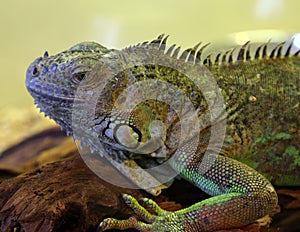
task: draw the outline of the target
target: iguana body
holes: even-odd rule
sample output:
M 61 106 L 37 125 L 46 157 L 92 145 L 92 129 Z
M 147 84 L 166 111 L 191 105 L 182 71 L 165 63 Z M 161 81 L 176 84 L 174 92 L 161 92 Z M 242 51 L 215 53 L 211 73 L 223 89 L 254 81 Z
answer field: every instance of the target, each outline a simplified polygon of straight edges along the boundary
M 104 152 L 97 149 L 97 140 L 101 141 L 108 153 L 108 159 L 112 150 L 124 158 L 137 156 L 148 160 L 147 155 L 157 154 L 165 158 L 171 157 L 170 166 L 185 178 L 206 192 L 215 196 L 182 210 L 174 212 L 162 211 L 153 201 L 145 200 L 146 203 L 158 216 L 151 215 L 130 196 L 124 195 L 126 201 L 149 225 L 133 219 L 122 221 L 107 219 L 100 224 L 100 229 L 119 228 L 119 229 L 134 228 L 144 231 L 211 231 L 221 229 L 232 228 L 250 223 L 270 212 L 277 205 L 277 195 L 269 181 L 251 168 L 228 157 L 238 158 L 248 163 L 254 158 L 253 164 L 260 171 L 267 174 L 273 181 L 281 183 L 287 182 L 299 184 L 299 133 L 300 59 L 297 53 L 292 54 L 289 47 L 283 52 L 283 45 L 279 45 L 268 54 L 266 44 L 257 49 L 254 57 L 250 56 L 248 44 L 242 47 L 234 59 L 233 53 L 220 53 L 214 60 L 209 56 L 203 61 L 199 61 L 202 49 L 197 47 L 184 51 L 179 58 L 175 46 L 166 51 L 166 37 L 160 36 L 157 40 L 131 47 L 122 51 L 109 50 L 95 43 L 83 43 L 55 56 L 50 56 L 46 53 L 43 58 L 38 58 L 27 70 L 26 85 L 39 108 L 52 118 L 77 139 L 79 139 L 93 151 Z M 105 75 L 99 76 L 98 69 L 123 57 L 135 56 L 139 48 L 145 49 L 154 44 L 155 50 L 163 52 L 169 63 L 185 61 L 187 66 L 191 59 L 194 66 L 204 63 L 215 78 L 225 101 L 227 116 L 226 138 L 220 153 L 211 149 L 209 156 L 204 156 L 209 140 L 212 125 L 207 125 L 184 141 L 176 141 L 180 137 L 178 117 L 167 105 L 160 101 L 150 100 L 142 103 L 133 109 L 130 115 L 116 114 L 112 113 L 113 107 L 120 92 L 127 87 L 140 81 L 157 80 L 175 85 L 190 99 L 199 117 L 208 112 L 208 104 L 195 84 L 176 70 L 161 65 L 135 65 L 115 74 L 113 80 L 104 88 L 96 102 L 88 99 L 79 99 L 79 105 L 86 102 L 95 106 L 95 118 L 87 119 L 79 115 L 79 121 L 85 121 L 84 128 L 72 120 L 75 93 L 80 84 L 87 92 L 103 79 Z M 165 135 L 155 137 L 149 128 L 152 120 L 159 120 L 168 125 Z M 279 165 L 284 161 L 290 166 L 277 175 L 271 176 L 267 169 Z M 213 124 L 223 123 L 224 118 L 217 117 Z M 80 131 L 81 137 L 74 135 L 74 129 Z M 158 145 L 152 153 L 147 150 Z M 191 148 L 196 147 L 195 155 Z M 168 56 L 173 57 L 169 62 Z

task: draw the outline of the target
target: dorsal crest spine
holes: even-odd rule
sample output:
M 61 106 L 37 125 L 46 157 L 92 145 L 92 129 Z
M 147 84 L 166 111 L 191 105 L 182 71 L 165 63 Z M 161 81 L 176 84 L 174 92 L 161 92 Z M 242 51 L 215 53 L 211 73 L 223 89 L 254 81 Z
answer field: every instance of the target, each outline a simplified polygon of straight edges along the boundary
M 275 59 L 296 56 L 300 55 L 300 50 L 296 51 L 295 53 L 291 53 L 292 48 L 293 44 L 293 40 L 290 41 L 288 46 L 285 52 L 282 50 L 287 43 L 287 41 L 278 44 L 268 52 L 269 46 L 271 40 L 256 47 L 252 55 L 250 53 L 251 42 L 249 40 L 240 47 L 236 47 L 218 52 L 215 56 L 211 53 L 203 57 L 203 52 L 210 44 L 209 42 L 201 47 L 201 42 L 197 43 L 194 47 L 185 49 L 186 50 L 181 51 L 181 47 L 174 44 L 168 47 L 167 42 L 169 35 L 161 34 L 155 39 L 151 41 L 147 41 L 138 44 L 132 47 L 145 47 L 152 46 L 162 51 L 166 54 L 174 58 L 188 62 L 192 62 L 196 64 L 202 63 L 207 66 L 218 65 L 230 65 L 237 64 L 241 62 L 248 62 L 252 60 L 267 59 Z M 236 51 L 237 55 L 233 55 Z

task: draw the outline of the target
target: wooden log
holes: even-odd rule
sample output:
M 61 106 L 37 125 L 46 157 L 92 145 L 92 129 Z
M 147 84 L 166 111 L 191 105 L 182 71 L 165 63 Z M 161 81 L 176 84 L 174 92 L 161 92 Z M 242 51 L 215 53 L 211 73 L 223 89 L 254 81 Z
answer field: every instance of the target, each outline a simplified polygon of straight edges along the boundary
M 0 185 L 0 231 L 26 231 L 30 232 L 35 231 L 94 231 L 100 221 L 105 217 L 112 217 L 125 218 L 129 217 L 131 212 L 124 204 L 120 197 L 120 193 L 127 193 L 137 197 L 142 197 L 138 190 L 123 189 L 105 182 L 91 172 L 84 164 L 79 155 L 64 161 L 59 161 L 42 167 L 9 180 Z M 120 176 L 118 178 L 124 178 Z

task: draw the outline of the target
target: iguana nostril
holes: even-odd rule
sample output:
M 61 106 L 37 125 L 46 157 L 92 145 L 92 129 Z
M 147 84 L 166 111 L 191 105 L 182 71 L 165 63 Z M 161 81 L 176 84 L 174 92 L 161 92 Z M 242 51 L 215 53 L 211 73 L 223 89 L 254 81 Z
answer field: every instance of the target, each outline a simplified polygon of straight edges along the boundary
M 36 67 L 34 67 L 32 71 L 32 76 L 34 77 L 38 76 L 38 68 Z

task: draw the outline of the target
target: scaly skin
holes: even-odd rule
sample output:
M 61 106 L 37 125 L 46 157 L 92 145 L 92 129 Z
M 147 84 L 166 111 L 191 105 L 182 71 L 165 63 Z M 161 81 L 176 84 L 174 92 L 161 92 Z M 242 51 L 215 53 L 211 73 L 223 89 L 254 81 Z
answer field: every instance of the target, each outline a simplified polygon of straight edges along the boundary
M 246 165 L 235 160 L 232 157 L 245 161 L 248 165 L 251 164 L 273 181 L 284 184 L 299 184 L 299 131 L 300 61 L 298 53 L 291 54 L 289 49 L 284 53 L 281 45 L 273 49 L 266 55 L 267 45 L 258 48 L 254 58 L 250 58 L 248 44 L 242 47 L 234 62 L 232 53 L 221 53 L 215 64 L 209 55 L 203 62 L 216 80 L 226 104 L 227 122 L 225 142 L 219 154 L 216 147 L 211 149 L 208 156 L 204 155 L 209 143 L 211 124 L 201 130 L 200 137 L 192 133 L 188 139 L 179 142 L 178 117 L 165 103 L 149 100 L 142 103 L 133 109 L 130 115 L 114 114 L 112 108 L 121 90 L 142 80 L 160 80 L 176 85 L 191 101 L 200 116 L 208 112 L 208 104 L 195 84 L 185 76 L 176 70 L 157 65 L 136 65 L 116 74 L 115 78 L 104 88 L 96 102 L 92 103 L 92 99 L 79 99 L 79 104 L 96 104 L 94 119 L 85 120 L 79 112 L 74 113 L 86 123 L 83 127 L 72 120 L 75 92 L 80 83 L 86 90 L 90 90 L 105 77 L 97 75 L 97 71 L 107 64 L 121 59 L 117 50 L 109 50 L 96 43 L 81 43 L 64 52 L 50 57 L 46 54 L 33 62 L 27 70 L 26 85 L 39 108 L 76 138 L 79 139 L 93 151 L 103 152 L 98 150 L 97 143 L 90 134 L 94 133 L 107 150 L 109 159 L 112 151 L 120 155 L 124 155 L 127 161 L 137 156 L 147 161 L 146 155 L 158 154 L 164 158 L 172 157 L 169 165 L 185 178 L 213 197 L 176 212 L 168 212 L 161 209 L 151 200 L 143 199 L 144 203 L 158 215 L 152 215 L 130 196 L 124 195 L 125 200 L 147 223 L 140 222 L 133 218 L 126 220 L 105 219 L 99 226 L 100 231 L 113 228 L 120 229 L 135 228 L 141 231 L 211 231 L 241 226 L 250 223 L 272 211 L 277 203 L 277 195 L 272 185 L 265 177 Z M 149 128 L 152 120 L 160 120 L 169 126 L 165 135 L 155 137 Z M 178 59 L 174 53 L 175 63 L 191 58 L 198 58 L 201 53 L 196 46 Z M 161 36 L 150 44 L 157 44 L 157 50 L 165 51 L 166 37 Z M 148 48 L 144 43 L 124 50 L 121 54 L 125 56 L 126 52 L 135 56 L 139 48 Z M 285 170 L 281 170 L 279 177 L 266 170 L 275 165 L 279 166 L 285 162 Z M 225 121 L 221 116 L 212 123 L 217 125 Z M 74 130 L 81 130 L 81 137 L 74 136 Z M 166 58 L 171 65 L 174 60 Z M 154 153 L 148 149 L 155 147 Z M 118 163 L 125 161 L 123 156 Z M 150 158 L 159 162 L 159 158 Z M 193 148 L 197 149 L 194 156 Z

